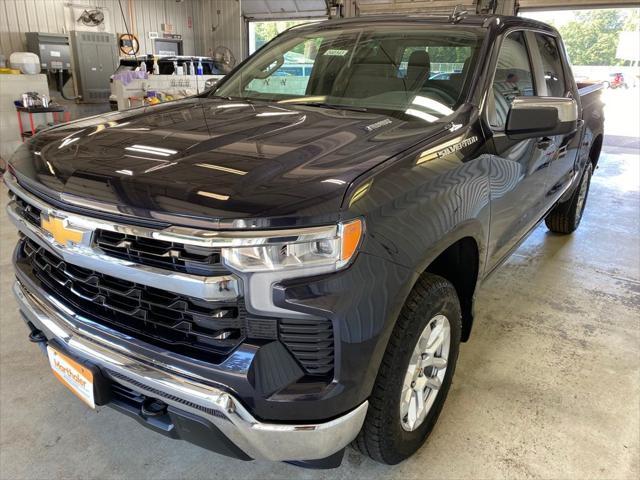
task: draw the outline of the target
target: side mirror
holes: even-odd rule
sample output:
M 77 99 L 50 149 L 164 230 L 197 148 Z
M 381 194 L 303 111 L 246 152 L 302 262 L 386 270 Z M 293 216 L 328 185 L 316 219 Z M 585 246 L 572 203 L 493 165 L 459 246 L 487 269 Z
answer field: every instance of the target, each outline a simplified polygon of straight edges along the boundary
M 510 138 L 517 139 L 523 139 L 535 137 L 560 135 L 569 134 L 577 130 L 578 118 L 578 110 L 577 103 L 574 99 L 561 97 L 518 97 L 513 100 L 510 108 L 505 131 Z
M 205 89 L 208 90 L 209 90 L 215 87 L 219 80 L 212 78 L 205 80 Z

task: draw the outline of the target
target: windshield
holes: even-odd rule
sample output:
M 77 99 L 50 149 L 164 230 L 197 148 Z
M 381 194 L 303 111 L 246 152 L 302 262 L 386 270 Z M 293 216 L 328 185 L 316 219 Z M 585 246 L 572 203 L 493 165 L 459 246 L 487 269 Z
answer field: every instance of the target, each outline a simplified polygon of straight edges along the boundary
M 465 86 L 467 78 L 474 67 L 481 40 L 478 29 L 403 25 L 399 26 L 378 26 L 374 29 L 367 27 L 292 31 L 277 38 L 259 51 L 211 93 L 216 96 L 335 108 L 362 110 L 378 110 L 393 116 L 409 116 L 432 122 L 452 113 L 465 99 Z

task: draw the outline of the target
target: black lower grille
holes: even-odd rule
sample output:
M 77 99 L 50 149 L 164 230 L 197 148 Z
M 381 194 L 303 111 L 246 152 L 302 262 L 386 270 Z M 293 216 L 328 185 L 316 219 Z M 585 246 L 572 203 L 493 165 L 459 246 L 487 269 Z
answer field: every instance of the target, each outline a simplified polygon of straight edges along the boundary
M 241 301 L 231 303 L 209 302 L 130 282 L 66 263 L 60 258 L 26 238 L 22 244 L 22 256 L 31 268 L 32 274 L 42 286 L 71 307 L 91 319 L 114 329 L 175 352 L 210 362 L 220 361 L 227 355 L 247 336 L 246 312 Z
M 136 405 L 137 406 L 141 406 L 144 400 L 144 395 L 138 393 L 133 390 L 118 383 L 112 381 L 111 386 L 111 393 L 114 398 L 127 403 Z
M 334 340 L 332 324 L 328 319 L 313 320 L 299 319 L 281 319 L 279 323 L 279 336 L 281 341 L 290 351 L 309 375 L 325 375 L 333 371 L 334 359 Z
M 186 273 L 207 276 L 230 274 L 228 270 L 221 264 L 220 248 L 202 248 L 179 243 L 136 236 L 104 230 L 96 230 L 93 243 L 109 255 L 145 265 Z

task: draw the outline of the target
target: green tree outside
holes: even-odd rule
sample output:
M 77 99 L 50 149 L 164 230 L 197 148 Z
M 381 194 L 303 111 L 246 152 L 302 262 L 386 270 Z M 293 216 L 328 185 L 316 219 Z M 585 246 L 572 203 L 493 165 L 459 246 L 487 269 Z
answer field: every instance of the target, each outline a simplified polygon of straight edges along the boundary
M 260 48 L 263 45 L 285 30 L 291 27 L 303 23 L 307 23 L 304 21 L 274 21 L 256 22 L 255 29 L 255 43 L 256 49 Z M 304 54 L 304 45 L 302 44 L 297 47 L 295 47 L 301 51 L 293 50 L 297 53 Z
M 622 60 L 616 59 L 616 51 L 620 31 L 630 31 L 637 30 L 639 17 L 638 10 L 631 10 L 629 14 L 619 10 L 592 10 L 575 13 L 575 19 L 558 27 L 566 47 L 572 65 L 588 65 L 592 66 L 601 65 L 609 66 L 624 64 Z

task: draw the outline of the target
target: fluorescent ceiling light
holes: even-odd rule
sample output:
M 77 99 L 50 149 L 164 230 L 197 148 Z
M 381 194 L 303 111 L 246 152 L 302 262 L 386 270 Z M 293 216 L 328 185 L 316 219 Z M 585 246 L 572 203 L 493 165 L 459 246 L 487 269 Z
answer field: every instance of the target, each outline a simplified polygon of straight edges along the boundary
M 282 116 L 280 115 L 300 115 L 300 112 L 290 111 L 283 111 L 281 112 L 264 112 L 256 114 L 257 117 Z
M 178 153 L 176 150 L 155 147 L 143 145 L 133 145 L 129 147 L 125 147 L 125 150 L 145 153 L 153 155 L 168 156 Z
M 285 104 L 289 103 L 293 103 L 316 102 L 322 102 L 326 101 L 327 97 L 327 96 L 322 95 L 324 96 L 315 96 L 299 97 L 288 99 L 283 100 L 279 100 L 277 103 Z
M 61 149 L 79 140 L 81 138 L 79 137 L 70 138 L 68 137 L 63 140 L 58 148 L 59 149 Z
M 177 162 L 168 162 L 170 163 L 165 163 L 149 168 L 144 171 L 144 173 L 149 173 L 166 168 L 170 167 L 177 164 Z
M 442 114 L 446 116 L 454 112 L 450 108 L 440 102 L 434 100 L 423 96 L 417 95 L 413 100 L 413 104 L 422 106 L 430 109 L 434 111 Z
M 228 104 L 218 105 L 216 108 L 220 109 L 233 108 L 250 106 L 250 104 L 246 103 L 234 103 L 232 104 Z
M 198 163 L 194 165 L 196 166 L 221 171 L 238 175 L 244 175 L 248 172 L 242 170 L 232 169 L 234 168 L 225 167 L 213 164 L 202 163 Z
M 218 200 L 225 201 L 229 199 L 229 195 L 223 195 L 211 192 L 205 191 L 198 191 L 197 194 L 203 196 L 211 198 Z
M 92 136 L 106 129 L 106 125 L 104 124 L 100 124 L 96 126 L 94 131 L 88 134 L 87 136 Z
M 414 116 L 422 119 L 430 123 L 437 122 L 438 118 L 425 112 L 415 109 L 410 108 L 405 111 L 406 114 Z

